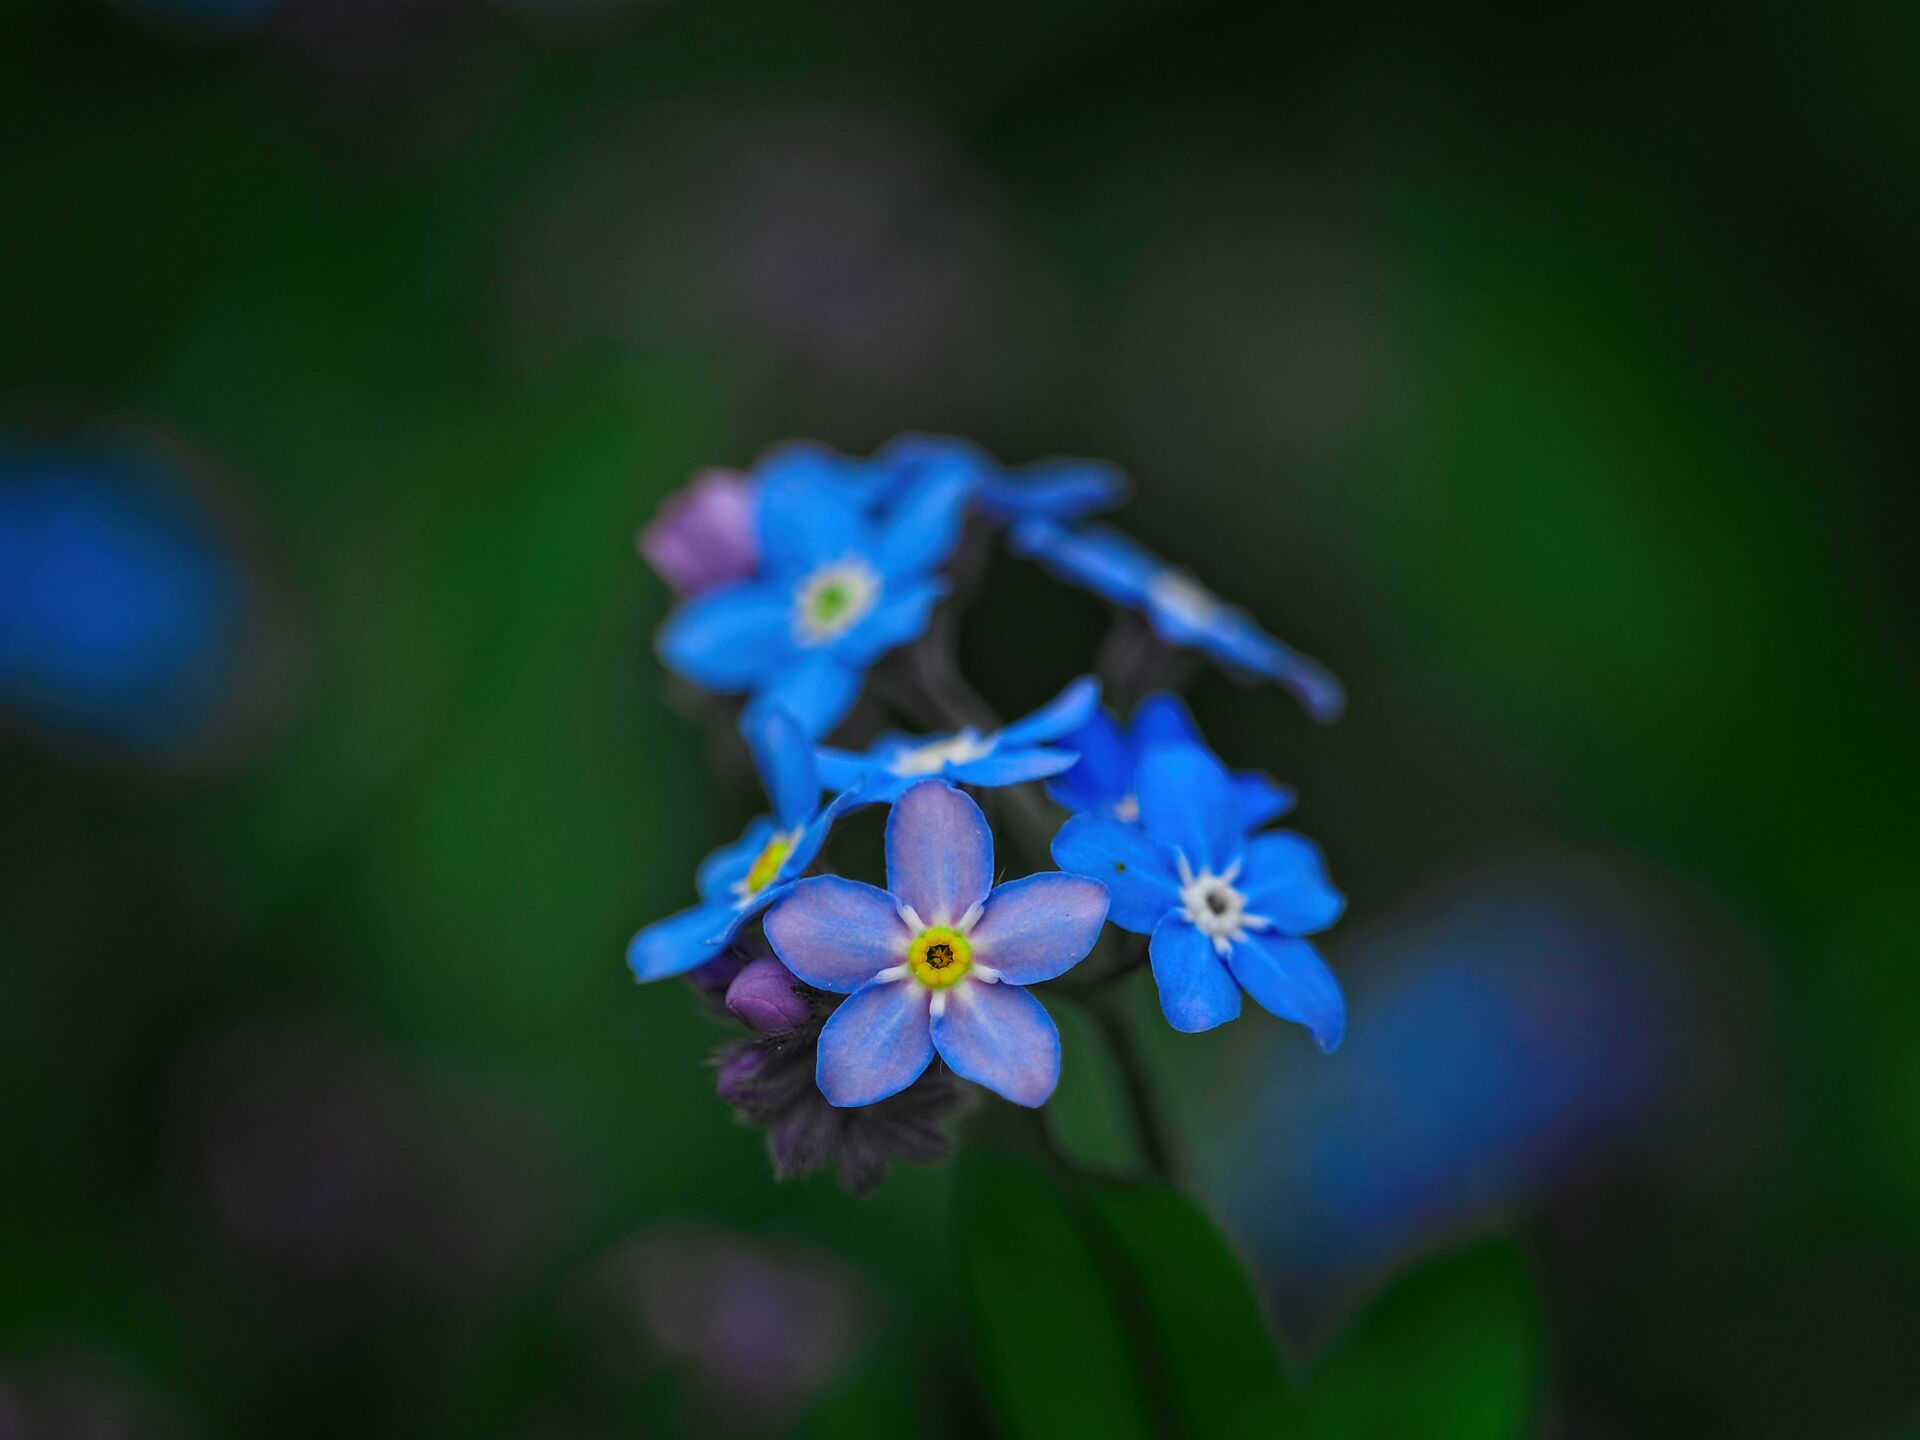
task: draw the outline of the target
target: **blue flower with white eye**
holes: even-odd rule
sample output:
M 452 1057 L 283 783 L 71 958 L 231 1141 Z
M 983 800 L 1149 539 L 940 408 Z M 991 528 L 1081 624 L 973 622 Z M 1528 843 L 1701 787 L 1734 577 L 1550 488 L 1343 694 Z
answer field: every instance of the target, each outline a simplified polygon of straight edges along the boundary
M 1048 783 L 1048 795 L 1068 811 L 1107 815 L 1133 824 L 1140 817 L 1136 777 L 1142 755 L 1151 745 L 1175 743 L 1206 747 L 1200 731 L 1185 703 L 1176 695 L 1159 691 L 1137 705 L 1130 724 L 1123 727 L 1112 712 L 1102 709 L 1091 716 L 1083 727 L 1060 740 L 1060 748 L 1078 753 L 1078 764 Z M 1258 829 L 1294 808 L 1294 790 L 1277 782 L 1262 771 L 1235 771 L 1231 777 L 1245 826 Z
M 793 718 L 775 707 L 754 704 L 744 715 L 742 725 L 773 812 L 751 822 L 739 840 L 712 853 L 696 871 L 697 906 L 642 929 L 628 945 L 628 963 L 636 979 L 644 982 L 682 974 L 719 955 L 749 919 L 786 893 L 817 857 L 834 823 L 857 798 L 844 794 L 823 808 L 811 742 Z
M 706 689 L 723 693 L 749 692 L 792 715 L 812 738 L 827 734 L 843 719 L 859 695 L 866 670 L 885 653 L 920 636 L 947 587 L 939 572 L 958 540 L 973 481 L 956 466 L 931 467 L 883 514 L 872 516 L 862 502 L 851 464 L 809 447 L 790 447 L 763 462 L 757 518 L 759 569 L 752 579 L 685 600 L 661 630 L 657 648 L 670 669 Z
M 975 477 L 975 504 L 983 513 L 1001 520 L 1045 519 L 1058 523 L 1074 523 L 1122 503 L 1129 487 L 1120 469 L 1105 462 L 1085 459 L 1049 459 L 1013 468 L 1001 466 L 986 450 L 970 441 L 953 437 L 907 434 L 890 441 L 876 454 L 874 466 L 887 468 L 894 484 L 911 483 L 925 468 L 965 465 Z
M 1069 820 L 1052 843 L 1053 856 L 1063 869 L 1105 882 L 1111 897 L 1110 919 L 1122 929 L 1151 936 L 1149 954 L 1163 1010 L 1172 1026 L 1187 1033 L 1212 1029 L 1239 1016 L 1242 989 L 1269 1012 L 1306 1026 L 1324 1052 L 1337 1047 L 1344 1034 L 1347 1013 L 1340 986 L 1313 945 L 1305 938 L 1332 925 L 1344 909 L 1344 897 L 1331 886 L 1318 847 L 1285 830 L 1248 835 L 1231 775 L 1208 750 L 1183 743 L 1149 746 L 1137 770 L 1140 824 L 1130 825 L 1104 815 L 1084 814 Z
M 1086 956 L 1097 939 L 1107 914 L 1107 891 L 1098 881 L 1052 871 L 995 887 L 992 835 L 978 805 L 960 790 L 934 778 L 907 789 L 889 815 L 886 833 L 887 891 L 830 875 L 803 880 L 767 914 L 766 933 L 777 955 L 797 977 L 816 988 L 848 996 L 821 1030 L 816 1071 L 818 1087 L 833 1106 L 871 1105 L 912 1085 L 939 1054 L 953 1071 L 1021 1105 L 1039 1106 L 1053 1093 L 1060 1071 L 1060 1041 L 1053 1019 L 1025 986 L 1059 977 Z
M 861 804 L 890 803 L 916 782 L 937 776 L 953 783 L 992 788 L 1015 785 L 1062 774 L 1076 765 L 1076 753 L 1071 747 L 1051 743 L 1083 728 L 1097 713 L 1101 691 L 1098 681 L 1082 676 L 1043 708 L 998 730 L 984 733 L 971 727 L 939 737 L 882 736 L 864 754 L 823 746 L 816 754 L 822 781 L 830 790 L 859 788 Z
M 1337 718 L 1345 706 L 1344 692 L 1338 680 L 1321 665 L 1269 636 L 1248 613 L 1218 598 L 1188 572 L 1166 562 L 1117 530 L 1099 524 L 1072 531 L 1049 519 L 1037 518 L 1016 524 L 1011 536 L 1012 548 L 1067 581 L 1090 590 L 1116 604 L 1142 612 L 1158 635 L 1169 643 L 1202 651 L 1230 670 L 1274 680 L 1292 692 L 1312 718 L 1325 723 Z

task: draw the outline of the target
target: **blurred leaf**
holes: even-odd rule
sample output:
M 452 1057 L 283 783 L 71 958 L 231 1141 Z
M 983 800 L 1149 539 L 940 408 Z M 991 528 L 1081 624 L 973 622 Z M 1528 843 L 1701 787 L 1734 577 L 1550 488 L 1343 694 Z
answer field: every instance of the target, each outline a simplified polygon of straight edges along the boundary
M 1059 1086 L 1043 1112 L 1043 1119 L 1056 1143 L 1076 1168 L 1101 1173 L 1128 1174 L 1139 1170 L 1143 1156 L 1128 1113 L 1119 1069 L 1094 1020 L 1083 1005 L 1063 995 L 1048 995 L 1049 1007 L 1060 1029 L 1066 1061 Z
M 1431 1260 L 1397 1280 L 1363 1311 L 1343 1341 L 1317 1366 L 1304 1398 L 1300 1434 L 1330 1440 L 1362 1440 L 1418 1433 L 1425 1440 L 1491 1440 L 1530 1433 L 1539 1386 L 1541 1317 L 1531 1272 L 1512 1241 L 1492 1240 Z
M 1152 1435 L 1137 1355 L 1101 1265 L 1062 1189 L 1036 1164 L 1000 1149 L 974 1146 L 962 1170 L 959 1221 L 963 1265 L 978 1326 L 977 1350 L 1003 1433 L 1036 1438 L 1088 1433 L 1111 1440 Z M 932 1358 L 958 1358 L 953 1336 L 931 1336 L 926 1339 Z
M 1213 1223 L 1190 1199 L 1168 1186 L 1101 1185 L 1091 1191 L 1092 1208 L 1112 1240 L 1135 1292 L 1157 1371 L 1164 1376 L 1179 1433 L 1217 1437 L 1284 1433 L 1285 1383 L 1276 1350 L 1248 1275 Z

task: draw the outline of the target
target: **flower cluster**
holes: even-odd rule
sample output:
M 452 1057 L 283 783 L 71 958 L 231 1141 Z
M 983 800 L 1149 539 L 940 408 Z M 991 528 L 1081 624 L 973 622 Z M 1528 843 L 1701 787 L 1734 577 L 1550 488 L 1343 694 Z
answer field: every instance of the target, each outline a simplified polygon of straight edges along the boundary
M 697 868 L 694 906 L 639 931 L 628 964 L 642 982 L 680 974 L 752 1034 L 720 1052 L 717 1089 L 742 1117 L 763 1129 L 780 1175 L 831 1167 L 856 1192 L 876 1185 L 892 1159 L 935 1159 L 951 1146 L 943 1125 L 977 1085 L 1023 1107 L 1043 1106 L 1059 1083 L 1059 1029 L 1034 991 L 1096 956 L 1075 988 L 1118 983 L 1138 965 L 1150 965 L 1167 1022 L 1184 1033 L 1212 1029 L 1240 1015 L 1243 993 L 1333 1050 L 1345 1032 L 1344 996 L 1310 937 L 1332 925 L 1344 906 L 1313 843 L 1270 824 L 1293 808 L 1295 793 L 1260 771 L 1228 769 L 1174 693 L 1144 693 L 1124 720 L 1102 702 L 1145 689 L 1142 662 L 1197 651 L 1236 677 L 1280 683 L 1318 720 L 1332 719 L 1345 703 L 1337 680 L 1191 578 L 1093 517 L 1125 498 L 1124 478 L 1100 462 L 1055 461 L 1011 471 L 965 440 L 906 435 L 862 461 L 807 443 L 776 448 L 748 472 L 706 471 L 640 534 L 639 550 L 681 600 L 658 636 L 662 662 L 702 692 L 745 698 L 736 723 L 768 796 L 769 812 Z M 1030 716 L 1000 724 L 957 671 L 951 623 L 997 534 L 1011 550 L 1121 609 L 1099 676 L 1081 676 Z M 821 861 L 838 821 L 860 809 L 884 806 L 884 887 L 828 870 Z M 994 831 L 982 801 L 1035 850 L 1023 878 L 1000 882 Z

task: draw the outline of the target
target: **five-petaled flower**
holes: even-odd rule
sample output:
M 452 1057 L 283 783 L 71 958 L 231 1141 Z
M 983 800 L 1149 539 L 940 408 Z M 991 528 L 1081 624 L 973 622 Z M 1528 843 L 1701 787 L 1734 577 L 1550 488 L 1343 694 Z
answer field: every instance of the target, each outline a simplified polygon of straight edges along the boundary
M 700 904 L 641 930 L 628 945 L 628 962 L 636 980 L 648 981 L 681 974 L 714 958 L 729 944 L 747 920 L 785 893 L 817 856 L 834 822 L 856 799 L 843 794 L 824 807 L 810 742 L 789 714 L 764 704 L 749 707 L 741 724 L 771 803 L 772 813 L 752 821 L 739 840 L 712 853 L 699 867 L 695 881 Z
M 946 782 L 932 778 L 909 788 L 892 809 L 885 834 L 888 891 L 829 875 L 803 880 L 768 913 L 764 926 L 777 955 L 800 979 L 819 989 L 847 996 L 821 1033 L 816 1076 L 821 1092 L 837 1107 L 872 1105 L 914 1083 L 938 1054 L 953 1071 L 1021 1105 L 1039 1106 L 1054 1092 L 1060 1068 L 1059 1033 L 1046 1009 L 1023 987 L 1055 978 L 1083 959 L 1097 939 L 1109 908 L 1105 886 L 1081 876 L 1050 872 L 994 887 L 993 838 L 978 804 Z
M 1057 834 L 1051 853 L 1064 870 L 1099 879 L 1109 887 L 1112 920 L 1119 928 L 1150 936 L 1150 958 L 1164 1013 L 1177 1030 L 1192 1032 L 1211 1029 L 1239 1016 L 1242 988 L 1271 1013 L 1307 1026 L 1322 1050 L 1332 1051 L 1344 1035 L 1347 1012 L 1340 986 L 1313 945 L 1303 938 L 1335 923 L 1345 900 L 1329 883 L 1318 847 L 1295 833 L 1279 831 L 1248 835 L 1230 773 L 1209 751 L 1186 743 L 1149 746 L 1138 768 L 1139 826 L 1094 813 L 1075 816 Z
M 1338 680 L 1317 662 L 1289 648 L 1263 630 L 1247 612 L 1220 599 L 1185 570 L 1171 565 L 1122 533 L 1102 524 L 1071 531 L 1049 519 L 1035 518 L 1016 524 L 1010 538 L 1015 551 L 1034 559 L 1058 577 L 1085 588 L 1121 606 L 1142 612 L 1157 634 L 1170 644 L 1199 650 L 1231 670 L 1272 680 L 1290 690 L 1313 718 L 1326 723 L 1337 718 L 1344 707 L 1344 692 Z
M 1078 753 L 1078 763 L 1049 782 L 1047 792 L 1061 806 L 1073 812 L 1102 814 L 1131 823 L 1139 819 L 1137 773 L 1141 757 L 1151 745 L 1174 743 L 1205 747 L 1205 740 L 1184 701 L 1167 691 L 1148 696 L 1137 706 L 1129 724 L 1123 727 L 1112 712 L 1103 709 L 1092 715 L 1081 728 L 1060 740 L 1061 748 Z M 1233 786 L 1240 804 L 1242 821 L 1248 829 L 1257 829 L 1293 809 L 1295 792 L 1260 771 L 1234 771 Z
M 1062 774 L 1076 765 L 1077 753 L 1072 747 L 1053 743 L 1083 728 L 1098 712 L 1101 689 L 1092 677 L 1080 677 L 1043 708 L 996 731 L 984 732 L 971 728 L 935 737 L 914 737 L 894 733 L 882 736 L 863 754 L 823 746 L 816 755 L 823 784 L 841 791 L 859 786 L 862 804 L 890 803 L 916 782 L 937 776 L 955 783 L 987 788 L 1015 785 Z
M 704 688 L 722 693 L 751 692 L 791 713 L 811 737 L 819 738 L 835 728 L 857 699 L 866 670 L 882 655 L 922 634 L 947 585 L 939 572 L 958 540 L 973 480 L 961 465 L 929 467 L 884 513 L 870 514 L 856 485 L 813 448 L 793 448 L 762 464 L 757 518 L 760 567 L 752 579 L 688 599 L 671 615 L 659 638 L 660 655 L 671 669 Z

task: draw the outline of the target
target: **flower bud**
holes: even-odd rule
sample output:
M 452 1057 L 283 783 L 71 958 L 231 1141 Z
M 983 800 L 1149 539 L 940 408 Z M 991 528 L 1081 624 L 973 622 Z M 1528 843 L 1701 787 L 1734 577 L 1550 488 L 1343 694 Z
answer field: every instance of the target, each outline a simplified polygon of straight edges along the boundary
M 637 547 L 645 560 L 676 593 L 686 596 L 696 595 L 750 578 L 759 566 L 757 528 L 758 498 L 756 485 L 740 472 L 714 469 L 701 472 L 690 486 L 668 498 L 654 520 L 639 534 Z
M 797 989 L 792 976 L 776 958 L 763 957 L 746 965 L 730 984 L 726 996 L 726 1007 L 741 1021 L 757 1032 L 771 1034 L 789 1031 L 804 1023 L 811 1016 L 811 1006 Z
M 716 1092 L 721 1099 L 729 1104 L 740 1105 L 750 1098 L 754 1084 L 765 1063 L 766 1057 L 759 1049 L 744 1049 L 726 1061 L 720 1068 L 716 1077 Z

